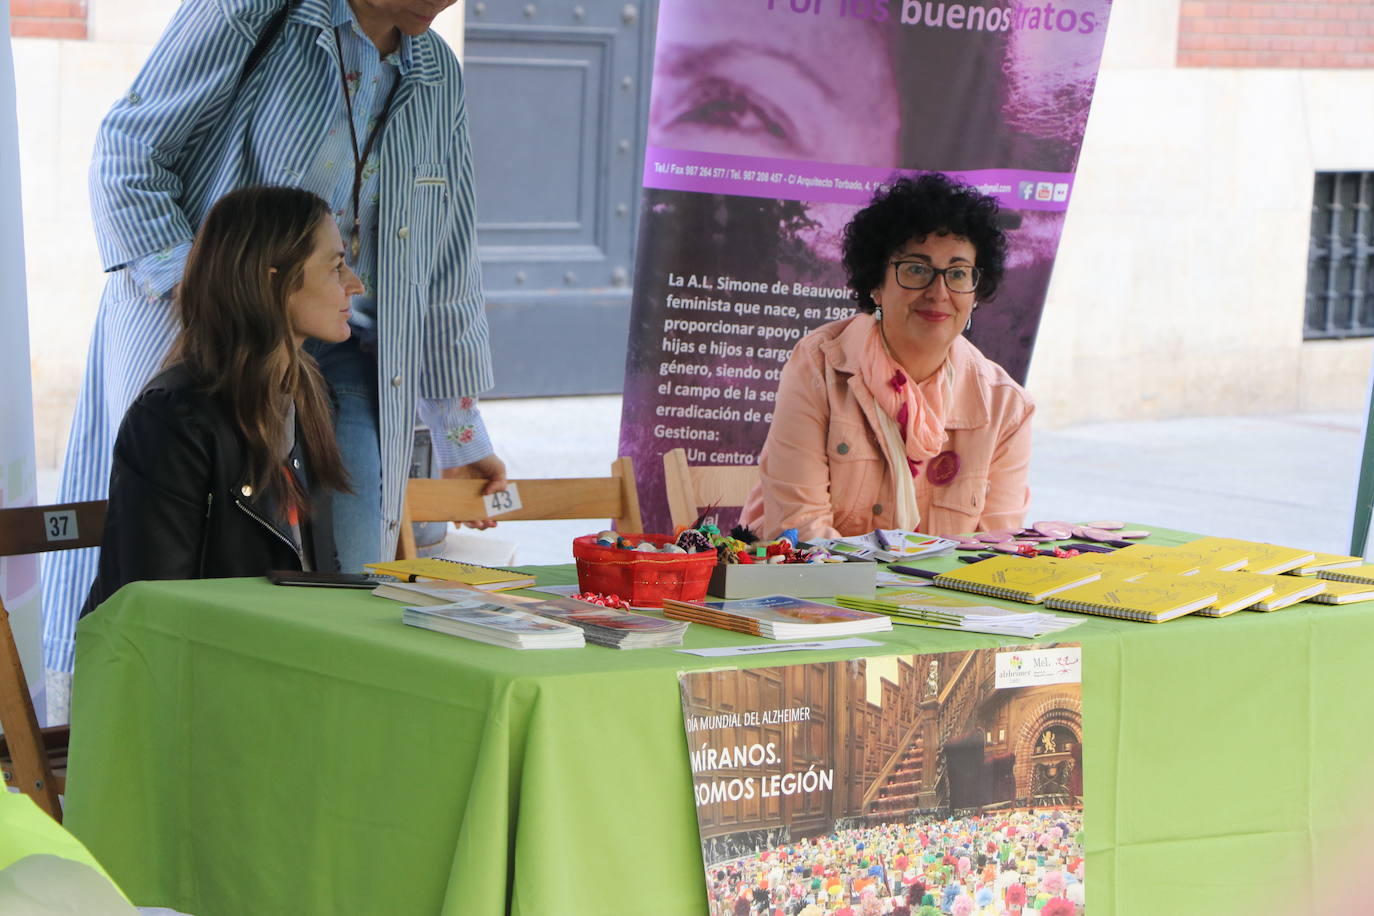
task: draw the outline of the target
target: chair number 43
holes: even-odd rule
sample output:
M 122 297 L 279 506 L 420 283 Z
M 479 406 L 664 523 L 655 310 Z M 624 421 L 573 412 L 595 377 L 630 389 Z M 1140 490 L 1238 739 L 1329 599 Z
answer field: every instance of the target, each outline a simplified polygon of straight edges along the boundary
M 522 507 L 517 485 L 511 482 L 505 490 L 483 496 L 483 502 L 489 517 L 517 510 Z

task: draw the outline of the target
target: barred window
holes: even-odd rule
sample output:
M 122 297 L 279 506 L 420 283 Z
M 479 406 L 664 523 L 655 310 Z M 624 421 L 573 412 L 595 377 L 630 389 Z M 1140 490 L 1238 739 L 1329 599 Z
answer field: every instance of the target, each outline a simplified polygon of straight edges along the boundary
M 1371 246 L 1371 205 L 1374 201 L 1374 172 L 1324 172 L 1316 174 L 1309 250 L 1304 339 L 1334 339 L 1374 335 L 1374 250 Z

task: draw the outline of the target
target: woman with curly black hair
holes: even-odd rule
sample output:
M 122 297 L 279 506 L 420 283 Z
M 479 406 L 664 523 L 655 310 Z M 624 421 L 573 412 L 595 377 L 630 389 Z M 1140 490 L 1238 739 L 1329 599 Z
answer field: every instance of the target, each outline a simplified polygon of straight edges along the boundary
M 1021 527 L 1029 500 L 1027 483 L 1033 403 L 1024 389 L 962 336 L 980 303 L 993 298 L 1003 274 L 1007 246 L 995 200 L 938 173 L 895 181 L 854 217 L 845 230 L 843 260 L 860 314 L 818 328 L 798 342 L 782 374 L 774 417 L 761 457 L 761 479 L 741 519 L 767 538 L 794 527 L 803 539 L 861 534 L 877 528 L 899 528 L 939 535 Z

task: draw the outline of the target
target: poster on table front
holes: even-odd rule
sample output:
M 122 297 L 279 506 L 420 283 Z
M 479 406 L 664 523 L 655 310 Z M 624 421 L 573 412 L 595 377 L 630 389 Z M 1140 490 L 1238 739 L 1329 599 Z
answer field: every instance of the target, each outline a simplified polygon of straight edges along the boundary
M 918 914 L 927 905 L 941 913 L 1082 916 L 1086 898 L 1083 837 L 1083 744 L 1080 646 L 1058 645 L 870 658 L 840 662 L 682 673 L 680 683 L 710 916 L 749 914 Z
M 944 170 L 996 197 L 1007 211 L 1011 243 L 1003 289 L 977 312 L 968 337 L 987 355 L 1024 382 L 1073 181 L 1110 11 L 1110 0 L 922 2 L 915 0 L 662 0 L 659 11 L 619 452 L 634 458 L 647 530 L 668 530 L 661 455 L 682 446 L 693 464 L 754 465 L 768 429 L 780 371 L 795 342 L 811 329 L 854 313 L 840 262 L 840 230 L 881 184 L 903 170 Z

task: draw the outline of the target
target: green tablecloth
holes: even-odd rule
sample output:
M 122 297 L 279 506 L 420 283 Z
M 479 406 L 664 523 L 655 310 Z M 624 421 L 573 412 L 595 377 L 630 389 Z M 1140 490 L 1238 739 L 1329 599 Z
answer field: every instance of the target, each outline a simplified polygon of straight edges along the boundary
M 135 583 L 79 625 L 66 822 L 134 900 L 208 916 L 254 913 L 671 916 L 704 913 L 705 898 L 676 671 L 722 664 L 666 650 L 513 651 L 403 626 L 398 604 L 357 591 L 273 587 L 260 580 Z M 1339 607 L 1305 604 L 1281 611 L 1151 625 L 1090 618 L 1060 638 L 1083 643 L 1084 764 L 1088 902 L 1092 916 L 1300 912 L 1357 864 L 1374 818 L 1366 775 L 1374 756 L 1374 689 L 1363 658 L 1374 641 L 1374 603 Z M 771 665 L 1007 644 L 1015 641 L 903 626 L 883 639 L 890 649 L 768 655 L 738 660 L 740 665 Z M 751 643 L 752 638 L 693 624 L 685 642 L 692 647 Z M 535 569 L 545 583 L 574 581 L 571 567 Z M 1151 542 L 1179 543 L 1186 535 L 1158 532 Z

